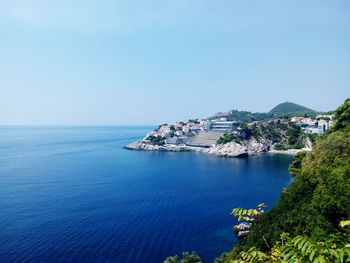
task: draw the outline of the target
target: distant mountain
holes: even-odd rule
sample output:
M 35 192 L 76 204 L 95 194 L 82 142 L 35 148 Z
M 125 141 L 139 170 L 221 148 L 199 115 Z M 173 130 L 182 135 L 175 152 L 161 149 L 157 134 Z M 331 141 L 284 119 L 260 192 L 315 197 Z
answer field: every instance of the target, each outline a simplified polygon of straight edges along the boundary
M 269 113 L 275 115 L 281 115 L 300 114 L 314 114 L 317 112 L 313 110 L 303 106 L 290 102 L 285 102 L 280 104 L 279 104 L 272 109 L 271 109 Z

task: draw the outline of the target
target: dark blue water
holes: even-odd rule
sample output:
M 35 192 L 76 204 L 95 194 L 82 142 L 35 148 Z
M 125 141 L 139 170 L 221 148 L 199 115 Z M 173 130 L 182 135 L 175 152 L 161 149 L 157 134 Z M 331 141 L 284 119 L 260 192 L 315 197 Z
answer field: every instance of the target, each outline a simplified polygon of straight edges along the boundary
M 279 155 L 264 155 L 242 159 L 232 159 L 220 158 L 197 153 L 160 153 L 129 151 L 122 148 L 125 144 L 143 136 L 150 127 L 1 127 L 0 132 L 0 262 L 123 262 L 161 262 L 167 256 L 187 251 L 197 251 L 205 262 L 211 262 L 224 251 L 230 250 L 237 239 L 231 229 L 235 221 L 230 214 L 231 209 L 238 206 L 253 207 L 262 201 L 272 207 L 282 189 L 291 180 L 286 169 L 292 157 Z

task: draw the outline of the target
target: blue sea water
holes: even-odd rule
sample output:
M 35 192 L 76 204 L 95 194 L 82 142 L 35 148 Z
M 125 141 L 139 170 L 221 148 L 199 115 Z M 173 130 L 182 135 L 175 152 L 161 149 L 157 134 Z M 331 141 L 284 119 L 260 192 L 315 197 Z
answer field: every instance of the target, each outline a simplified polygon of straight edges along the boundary
M 231 249 L 237 239 L 232 230 L 235 220 L 230 214 L 232 207 L 254 207 L 263 201 L 270 207 L 274 205 L 283 187 L 287 186 L 291 179 L 288 173 L 287 166 L 291 160 L 290 156 L 268 154 L 238 159 L 221 158 L 198 153 L 141 152 L 125 150 L 123 146 L 143 136 L 151 127 L 0 127 L 0 262 L 101 262 L 130 263 L 137 262 L 154 263 L 161 262 L 165 257 L 187 251 L 197 251 L 205 262 L 211 262 L 223 252 Z

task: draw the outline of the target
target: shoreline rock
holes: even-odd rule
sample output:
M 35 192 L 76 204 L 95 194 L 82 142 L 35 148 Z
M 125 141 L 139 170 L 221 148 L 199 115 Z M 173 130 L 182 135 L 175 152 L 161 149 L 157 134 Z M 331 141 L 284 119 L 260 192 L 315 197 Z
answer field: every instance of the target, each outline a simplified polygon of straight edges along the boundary
M 251 227 L 252 227 L 252 223 L 243 222 L 233 227 L 235 232 L 237 232 L 237 236 L 240 238 L 247 236 L 249 232 Z
M 227 157 L 242 157 L 251 155 L 255 155 L 261 153 L 267 152 L 270 150 L 270 146 L 269 142 L 265 141 L 258 141 L 255 139 L 250 139 L 252 140 L 243 141 L 240 143 L 235 142 L 231 142 L 224 144 L 218 144 L 211 147 L 207 150 L 207 153 L 220 156 Z
M 143 141 L 136 141 L 124 147 L 126 149 L 130 150 L 149 151 L 168 151 L 177 152 L 192 151 L 186 146 L 166 145 L 154 145 L 147 143 Z
M 246 231 L 250 229 L 252 225 L 252 223 L 249 223 L 243 222 L 239 224 L 234 226 L 234 230 L 237 232 L 242 231 Z
M 280 154 L 295 155 L 300 152 L 303 151 L 310 151 L 313 149 L 311 148 L 304 148 L 300 149 L 296 149 L 280 150 L 272 149 L 268 152 L 270 153 L 275 154 Z
M 281 154 L 285 154 L 294 155 L 301 151 L 308 150 L 308 151 L 312 149 L 308 148 L 299 149 L 279 150 L 275 150 L 269 141 L 258 141 L 255 139 L 250 139 L 252 140 L 243 141 L 240 143 L 235 142 L 231 142 L 224 144 L 215 144 L 208 148 L 201 147 L 197 147 L 185 145 L 153 145 L 149 143 L 142 140 L 136 141 L 124 147 L 125 149 L 143 151 L 173 152 L 187 152 L 191 151 L 196 152 L 200 152 L 212 155 L 224 157 L 246 157 L 251 155 L 255 155 L 263 153 Z

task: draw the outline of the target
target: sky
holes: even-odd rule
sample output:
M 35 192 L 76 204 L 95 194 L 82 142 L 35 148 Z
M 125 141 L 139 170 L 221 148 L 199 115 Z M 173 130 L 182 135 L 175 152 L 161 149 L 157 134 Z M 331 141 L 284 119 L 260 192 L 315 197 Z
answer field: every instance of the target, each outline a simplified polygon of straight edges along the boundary
M 152 125 L 179 120 L 208 117 L 214 113 L 233 109 L 266 112 L 282 101 L 290 101 L 321 111 L 333 110 L 350 96 L 350 1 L 324 0 L 263 0 L 165 0 L 159 1 L 127 0 L 123 1 L 63 0 L 0 0 L 0 125 Z

